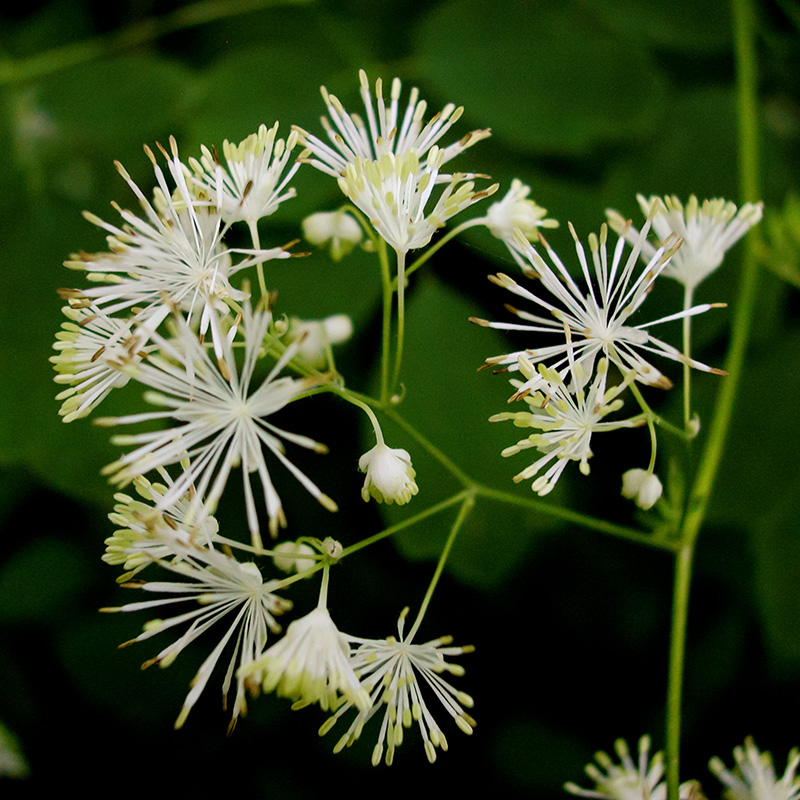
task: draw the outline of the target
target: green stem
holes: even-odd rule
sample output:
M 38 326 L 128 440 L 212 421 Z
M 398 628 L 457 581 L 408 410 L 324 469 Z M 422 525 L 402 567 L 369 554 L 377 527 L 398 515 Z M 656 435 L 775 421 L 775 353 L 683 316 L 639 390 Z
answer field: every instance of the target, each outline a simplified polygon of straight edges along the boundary
M 173 32 L 273 6 L 306 4 L 310 0 L 203 0 L 186 6 L 163 16 L 147 19 L 104 35 L 55 48 L 27 58 L 0 63 L 0 85 L 16 84 L 33 81 L 67 68 L 109 56 L 154 40 Z
M 429 248 L 409 266 L 406 272 L 406 278 L 414 272 L 422 266 L 440 249 L 446 244 L 465 230 L 472 227 L 485 223 L 485 218 L 481 217 L 465 221 L 448 232 L 448 233 L 438 240 L 436 244 Z
M 687 315 L 683 318 L 683 354 L 685 357 L 683 364 L 683 389 L 684 411 L 684 426 L 687 433 L 690 429 L 691 411 L 691 367 L 689 361 L 691 357 L 691 316 Z M 688 285 L 684 287 L 684 305 L 683 310 L 688 311 L 692 305 L 694 287 Z
M 395 355 L 395 362 L 392 380 L 390 385 L 392 394 L 396 391 L 399 381 L 400 375 L 404 341 L 405 319 L 405 287 L 406 283 L 405 266 L 406 253 L 398 250 L 397 255 L 397 341 Z
M 344 549 L 340 557 L 341 559 L 394 534 L 418 523 L 431 516 L 444 510 L 468 497 L 470 493 L 464 490 L 439 503 L 429 507 L 422 512 L 406 519 L 374 535 L 352 545 Z
M 706 445 L 690 495 L 682 527 L 675 572 L 667 703 L 667 780 L 669 800 L 679 800 L 680 768 L 680 737 L 683 669 L 685 654 L 689 590 L 694 546 L 706 515 L 710 496 L 719 467 L 734 408 L 738 385 L 740 381 L 755 307 L 758 262 L 754 238 L 749 235 L 746 240 L 738 300 L 732 324 L 731 344 L 726 364 L 729 375 L 724 379 L 718 395 Z M 737 105 L 739 128 L 739 169 L 743 201 L 756 202 L 759 196 L 757 84 L 755 50 L 755 18 L 752 0 L 732 0 L 732 13 L 737 75 Z
M 457 517 L 452 526 L 433 575 L 413 625 L 405 640 L 411 642 L 419 629 L 454 543 L 460 530 L 475 502 L 473 494 L 467 494 L 463 501 Z
M 381 356 L 381 391 L 380 396 L 381 404 L 386 405 L 389 399 L 389 379 L 391 339 L 392 300 L 393 292 L 387 254 L 387 248 L 385 242 L 381 239 L 378 246 L 378 252 L 381 270 L 382 288 L 382 333 Z

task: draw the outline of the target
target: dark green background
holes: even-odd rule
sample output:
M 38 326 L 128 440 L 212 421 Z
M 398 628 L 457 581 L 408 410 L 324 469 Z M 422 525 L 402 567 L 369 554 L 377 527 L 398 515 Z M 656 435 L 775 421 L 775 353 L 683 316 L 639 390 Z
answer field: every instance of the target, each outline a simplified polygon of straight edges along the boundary
M 584 235 L 598 227 L 608 206 L 639 218 L 635 192 L 738 198 L 733 48 L 726 4 L 713 0 L 548 2 L 531 0 L 408 0 L 283 3 L 186 29 L 82 64 L 17 81 L 10 78 L 40 53 L 109 33 L 183 7 L 184 3 L 132 0 L 98 5 L 60 0 L 0 12 L 0 291 L 0 719 L 19 735 L 33 771 L 29 781 L 0 789 L 27 796 L 57 788 L 131 795 L 315 797 L 338 790 L 386 797 L 469 792 L 515 798 L 560 795 L 564 780 L 576 780 L 594 750 L 649 731 L 661 747 L 671 578 L 670 556 L 497 505 L 480 504 L 462 534 L 420 635 L 448 634 L 477 647 L 457 685 L 475 696 L 476 733 L 468 739 L 435 710 L 451 745 L 432 768 L 411 734 L 390 769 L 369 767 L 372 730 L 354 750 L 333 757 L 334 734 L 320 741 L 314 732 L 324 718 L 315 708 L 293 713 L 284 702 L 262 697 L 229 739 L 215 675 L 182 732 L 171 730 L 189 681 L 211 646 L 197 643 L 166 671 L 138 669 L 158 649 L 159 639 L 118 652 L 116 644 L 136 635 L 145 616 L 101 616 L 97 608 L 137 599 L 114 585 L 115 571 L 100 562 L 112 494 L 97 470 L 116 456 L 105 430 L 59 420 L 48 356 L 61 318 L 56 289 L 80 279 L 60 265 L 71 251 L 102 249 L 102 235 L 79 216 L 83 208 L 115 221 L 108 201 L 134 202 L 111 164 L 118 158 L 145 188 L 153 179 L 140 145 L 176 136 L 184 157 L 279 120 L 285 134 L 293 122 L 319 131 L 321 82 L 358 111 L 357 70 L 419 86 L 433 113 L 451 100 L 467 109 L 451 139 L 473 128 L 492 127 L 493 136 L 462 155 L 455 167 L 490 174 L 505 187 L 515 175 L 533 186 L 533 198 Z M 725 462 L 699 547 L 689 632 L 683 777 L 700 778 L 710 798 L 719 794 L 704 764 L 752 734 L 762 747 L 773 747 L 780 765 L 796 737 L 800 694 L 800 561 L 797 403 L 800 381 L 796 290 L 763 273 L 752 344 Z M 504 408 L 508 389 L 503 377 L 475 371 L 485 357 L 510 349 L 496 333 L 468 325 L 468 315 L 503 318 L 504 293 L 485 282 L 487 271 L 516 269 L 498 242 L 481 230 L 442 251 L 411 283 L 403 413 L 481 482 L 529 496 L 530 490 L 509 480 L 526 462 L 498 457 L 516 431 L 484 420 Z M 330 456 L 299 454 L 295 459 L 342 507 L 335 517 L 322 510 L 283 473 L 276 477 L 294 535 L 334 536 L 346 545 L 381 528 L 380 508 L 360 502 L 357 456 L 371 445 L 351 408 L 321 397 L 288 410 L 280 422 L 329 444 Z M 344 563 L 332 576 L 330 607 L 340 628 L 365 637 L 388 635 L 402 606 L 420 601 L 446 530 L 445 517 Z M 372 261 L 360 254 L 335 265 L 321 254 L 269 268 L 282 314 L 352 313 L 358 334 L 342 351 L 339 364 L 354 389 L 373 386 L 379 327 L 378 278 Z M 800 50 L 793 2 L 758 5 L 763 191 L 769 215 L 796 186 L 798 175 Z M 591 478 L 569 473 L 553 500 L 624 523 L 637 524 L 636 512 L 618 496 L 622 470 L 647 464 L 647 437 L 640 431 L 597 440 Z M 262 241 L 280 245 L 296 236 L 302 215 L 340 203 L 335 182 L 305 167 L 297 176 L 298 193 L 263 230 Z M 408 512 L 421 510 L 456 487 L 440 468 L 389 424 L 389 443 L 411 449 L 421 490 Z M 729 312 L 717 311 L 697 320 L 698 356 L 718 366 L 724 358 Z M 698 300 L 735 303 L 740 251 L 698 291 Z M 666 313 L 680 302 L 679 287 L 666 281 L 644 313 Z M 720 378 L 701 374 L 693 381 L 705 422 Z M 109 414 L 138 406 L 137 389 L 106 401 Z M 219 516 L 230 536 L 245 535 L 242 519 L 228 507 Z M 680 414 L 680 397 L 657 395 L 651 401 L 667 414 Z M 565 258 L 571 243 L 564 225 L 547 238 Z M 292 593 L 299 614 L 311 608 L 314 586 Z M 659 470 L 682 451 L 664 443 Z

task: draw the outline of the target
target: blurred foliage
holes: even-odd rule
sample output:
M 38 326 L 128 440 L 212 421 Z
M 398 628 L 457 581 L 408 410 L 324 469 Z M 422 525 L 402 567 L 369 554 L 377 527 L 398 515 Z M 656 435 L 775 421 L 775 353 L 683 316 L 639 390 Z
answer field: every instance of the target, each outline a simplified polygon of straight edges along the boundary
M 481 502 L 460 536 L 422 632 L 477 645 L 461 685 L 475 697 L 478 727 L 471 739 L 447 728 L 450 748 L 431 769 L 415 741 L 401 749 L 391 773 L 370 768 L 364 743 L 336 757 L 313 733 L 323 716 L 262 697 L 229 740 L 217 705 L 218 675 L 181 732 L 170 729 L 188 682 L 205 654 L 202 642 L 166 671 L 137 669 L 157 649 L 148 642 L 117 653 L 115 645 L 137 634 L 141 617 L 99 617 L 96 609 L 128 599 L 100 558 L 112 499 L 99 468 L 115 457 L 107 433 L 81 421 L 60 423 L 48 355 L 62 317 L 56 291 L 75 277 L 60 265 L 71 252 L 104 248 L 103 236 L 79 215 L 83 208 L 113 220 L 112 198 L 128 208 L 136 202 L 111 164 L 118 158 L 138 183 L 150 186 L 153 174 L 140 146 L 175 136 L 184 157 L 278 120 L 285 135 L 293 123 L 319 132 L 321 83 L 351 108 L 358 105 L 357 70 L 419 86 L 432 114 L 450 100 L 466 108 L 454 136 L 490 126 L 494 135 L 461 156 L 457 166 L 507 181 L 519 176 L 563 227 L 547 238 L 559 253 L 570 249 L 567 219 L 584 235 L 601 224 L 606 206 L 637 216 L 635 192 L 738 198 L 733 55 L 725 7 L 714 0 L 567 0 L 350 0 L 297 3 L 217 2 L 208 20 L 126 48 L 89 48 L 92 58 L 62 69 L 55 55 L 39 78 L 12 79 L 32 58 L 193 7 L 173 0 L 125 0 L 113 4 L 76 0 L 37 1 L 0 11 L 0 138 L 0 298 L 0 521 L 0 720 L 20 737 L 32 776 L 10 790 L 32 795 L 64 785 L 140 794 L 143 787 L 207 798 L 232 789 L 282 797 L 319 797 L 334 782 L 391 797 L 424 791 L 423 779 L 462 792 L 492 791 L 508 798 L 559 795 L 562 780 L 578 780 L 593 751 L 648 731 L 661 744 L 671 577 L 669 557 L 553 522 L 544 515 Z M 708 782 L 707 757 L 725 754 L 747 734 L 783 753 L 794 744 L 800 693 L 800 605 L 796 405 L 800 390 L 796 210 L 800 151 L 800 36 L 781 5 L 759 4 L 765 253 L 773 272 L 764 272 L 749 364 L 707 530 L 700 540 L 689 639 L 685 732 L 685 774 Z M 486 423 L 509 395 L 505 377 L 476 371 L 485 357 L 507 350 L 501 335 L 467 324 L 468 316 L 500 317 L 505 296 L 486 282 L 486 272 L 514 268 L 499 243 L 477 229 L 440 252 L 410 284 L 404 416 L 467 472 L 488 485 L 529 496 L 529 488 L 509 481 L 522 466 L 498 455 L 515 437 L 511 426 Z M 387 440 L 412 452 L 421 493 L 407 510 L 361 505 L 356 460 L 372 440 L 355 441 L 354 413 L 326 397 L 316 415 L 289 429 L 301 429 L 351 460 L 352 474 L 336 466 L 324 487 L 341 502 L 340 514 L 323 516 L 288 479 L 278 487 L 298 531 L 352 542 L 447 496 L 454 482 L 401 428 L 387 424 Z M 269 266 L 268 280 L 278 291 L 277 313 L 310 317 L 347 311 L 358 333 L 336 359 L 353 389 L 375 385 L 380 283 L 372 260 L 363 253 L 336 263 L 316 253 Z M 345 629 L 385 637 L 403 605 L 419 603 L 453 514 L 450 510 L 344 564 L 332 581 L 332 601 Z M 635 511 L 619 497 L 620 473 L 646 459 L 646 445 L 631 432 L 628 449 L 598 441 L 591 477 L 570 476 L 552 499 L 622 523 L 636 524 Z M 297 237 L 302 215 L 341 203 L 335 183 L 306 168 L 297 175 L 298 195 L 264 228 L 262 241 L 280 245 Z M 726 346 L 726 311 L 696 319 L 701 359 L 720 365 Z M 737 251 L 700 292 L 701 299 L 736 303 Z M 693 382 L 703 421 L 708 420 L 719 378 L 701 374 Z M 138 407 L 139 395 L 132 387 L 105 401 L 104 414 Z M 681 398 L 656 398 L 653 404 L 678 411 Z M 319 476 L 319 455 L 297 464 Z M 232 512 L 221 521 L 233 529 L 243 522 Z

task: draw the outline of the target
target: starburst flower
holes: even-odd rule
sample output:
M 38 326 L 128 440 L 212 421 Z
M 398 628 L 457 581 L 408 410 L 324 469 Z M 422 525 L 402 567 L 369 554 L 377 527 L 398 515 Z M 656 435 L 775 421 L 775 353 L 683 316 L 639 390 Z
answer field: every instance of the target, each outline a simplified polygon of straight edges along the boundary
M 663 491 L 663 487 L 657 475 L 640 468 L 634 468 L 625 472 L 622 477 L 622 496 L 628 499 L 633 499 L 638 507 L 644 510 L 652 508 L 661 496 Z
M 737 210 L 736 204 L 721 198 L 707 199 L 700 203 L 695 195 L 691 195 L 685 207 L 676 196 L 646 198 L 640 194 L 637 199 L 644 214 L 651 220 L 660 247 L 670 237 L 676 235 L 682 239 L 682 244 L 663 270 L 663 274 L 673 278 L 691 290 L 720 266 L 726 253 L 751 227 L 759 222 L 763 214 L 763 203 L 747 203 Z M 615 211 L 607 210 L 608 222 L 632 244 L 639 239 L 639 232 Z M 656 246 L 645 240 L 640 247 L 642 260 L 650 260 L 656 251 Z
M 297 195 L 296 190 L 287 187 L 300 165 L 297 161 L 284 173 L 299 136 L 296 131 L 291 132 L 287 139 L 276 139 L 278 128 L 277 121 L 271 128 L 261 125 L 256 133 L 252 134 L 237 145 L 225 140 L 223 144 L 223 152 L 226 162 L 226 169 L 222 169 L 217 154 L 203 145 L 201 160 L 190 159 L 189 163 L 192 168 L 196 184 L 212 197 L 220 190 L 219 198 L 222 218 L 226 224 L 244 220 L 253 232 L 258 220 L 274 213 L 282 202 Z M 257 242 L 257 233 L 253 233 L 253 239 Z
M 218 330 L 220 321 L 212 314 L 211 323 L 222 346 L 216 364 L 182 317 L 176 317 L 177 339 L 169 341 L 154 333 L 161 352 L 138 364 L 123 365 L 135 379 L 154 390 L 144 396 L 163 410 L 97 420 L 102 425 L 125 425 L 154 420 L 172 420 L 179 424 L 161 430 L 112 437 L 117 444 L 138 446 L 103 469 L 113 482 L 122 485 L 151 470 L 188 460 L 188 464 L 159 502 L 158 509 L 167 509 L 194 486 L 196 490 L 191 509 L 197 513 L 213 513 L 233 467 L 242 466 L 248 523 L 255 546 L 260 546 L 259 526 L 250 475 L 257 472 L 261 482 L 272 536 L 285 521 L 281 501 L 272 483 L 262 447 L 266 447 L 322 505 L 333 511 L 337 505 L 286 457 L 282 440 L 323 453 L 328 449 L 309 438 L 283 430 L 269 421 L 269 417 L 314 385 L 313 380 L 277 376 L 297 352 L 297 342 L 289 346 L 257 388 L 251 390 L 255 368 L 271 320 L 268 310 L 253 311 L 246 301 L 240 326 L 244 337 L 243 365 L 237 370 L 232 341 Z
M 403 743 L 404 731 L 417 722 L 427 757 L 432 764 L 436 758 L 436 748 L 448 750 L 446 737 L 434 719 L 424 697 L 423 686 L 427 685 L 462 731 L 471 735 L 476 723 L 463 709 L 473 707 L 472 697 L 454 687 L 441 676 L 444 672 L 457 676 L 465 674 L 462 666 L 447 662 L 445 658 L 472 652 L 473 646 L 451 646 L 452 637 L 444 636 L 422 644 L 413 644 L 414 630 L 404 637 L 404 624 L 409 608 L 405 608 L 398 619 L 398 637 L 390 636 L 384 639 L 347 638 L 358 647 L 351 657 L 351 662 L 370 698 L 369 706 L 358 711 L 349 728 L 336 744 L 333 752 L 338 752 L 359 738 L 365 725 L 381 708 L 385 708 L 377 743 L 373 751 L 372 762 L 376 766 L 382 759 L 386 743 L 386 764 L 391 765 L 396 748 Z M 340 717 L 352 708 L 354 704 L 347 702 L 321 727 L 320 734 L 324 735 L 333 727 Z
M 369 706 L 369 698 L 349 662 L 350 648 L 347 637 L 338 630 L 325 606 L 320 605 L 307 615 L 290 623 L 283 637 L 273 645 L 259 658 L 239 673 L 251 683 L 260 684 L 264 692 L 275 692 L 294 701 L 293 708 L 299 708 L 318 703 L 323 710 L 336 710 L 344 701 L 363 709 Z
M 338 182 L 343 193 L 366 215 L 378 234 L 400 255 L 427 245 L 436 231 L 451 217 L 478 201 L 494 193 L 498 185 L 494 184 L 482 191 L 475 191 L 474 183 L 461 173 L 452 175 L 430 211 L 425 211 L 432 194 L 446 153 L 435 146 L 428 153 L 423 165 L 416 150 L 410 150 L 401 155 L 386 153 L 377 161 L 357 157 L 352 163 L 347 164 Z
M 427 123 L 422 124 L 428 103 L 419 100 L 419 91 L 415 88 L 411 91 L 408 104 L 400 120 L 399 101 L 402 83 L 396 77 L 392 82 L 388 109 L 384 98 L 382 79 L 377 79 L 375 86 L 376 106 L 371 93 L 366 73 L 362 69 L 359 73 L 361 92 L 367 119 L 366 125 L 360 116 L 348 113 L 336 96 L 328 93 L 323 85 L 321 92 L 330 118 L 322 117 L 322 124 L 333 147 L 300 128 L 295 127 L 309 153 L 300 157 L 316 168 L 334 177 L 340 177 L 348 166 L 359 161 L 380 161 L 388 154 L 402 161 L 406 154 L 414 152 L 419 160 L 423 159 L 463 113 L 463 108 L 449 103 Z M 441 163 L 447 162 L 476 142 L 491 135 L 489 129 L 473 131 L 441 150 Z M 448 183 L 450 175 L 438 175 L 434 178 Z
M 227 707 L 227 699 L 235 672 L 251 664 L 262 653 L 269 632 L 276 633 L 281 629 L 275 617 L 291 607 L 291 603 L 273 593 L 279 581 L 264 582 L 257 566 L 251 562 L 242 563 L 209 547 L 196 546 L 183 530 L 171 532 L 163 531 L 163 542 L 173 555 L 173 560 L 158 559 L 157 564 L 186 580 L 170 581 L 136 582 L 127 586 L 167 596 L 157 599 L 130 603 L 119 607 L 102 609 L 109 612 L 129 612 L 153 609 L 163 609 L 173 604 L 195 602 L 190 609 L 167 619 L 153 619 L 145 624 L 143 633 L 121 646 L 128 646 L 184 624 L 189 626 L 180 637 L 143 664 L 143 668 L 156 664 L 167 668 L 188 645 L 221 620 L 229 620 L 227 628 L 196 674 L 175 725 L 181 727 L 206 685 L 226 646 L 233 638 L 233 652 L 222 684 L 223 705 Z M 240 714 L 246 712 L 245 681 L 243 677 L 237 677 L 230 729 L 234 726 Z
M 119 528 L 105 542 L 107 548 L 101 560 L 113 565 L 122 565 L 126 572 L 118 578 L 117 582 L 125 582 L 149 565 L 160 559 L 171 558 L 174 554 L 165 540 L 170 531 L 182 530 L 199 546 L 211 546 L 219 541 L 217 520 L 211 515 L 198 516 L 192 506 L 192 491 L 177 500 L 167 509 L 159 509 L 158 504 L 169 491 L 174 482 L 163 468 L 158 471 L 165 483 L 155 483 L 142 476 L 138 476 L 132 481 L 140 500 L 121 492 L 115 494 L 116 503 L 108 518 Z
M 405 449 L 388 447 L 383 441 L 379 441 L 373 448 L 359 458 L 359 471 L 367 473 L 361 492 L 364 501 L 368 501 L 370 496 L 379 502 L 402 505 L 410 501 L 412 497 L 418 493 L 418 486 L 414 480 L 416 473 L 412 466 L 410 455 Z
M 608 230 L 604 223 L 598 236 L 590 233 L 591 269 L 575 230 L 570 226 L 582 274 L 587 287 L 585 292 L 581 290 L 568 270 L 542 236 L 540 240 L 551 262 L 552 267 L 522 235 L 517 235 L 510 250 L 528 277 L 540 280 L 543 288 L 552 300 L 531 291 L 504 273 L 489 277 L 494 283 L 533 303 L 544 315 L 508 307 L 523 323 L 492 322 L 472 317 L 476 324 L 497 329 L 524 331 L 539 335 L 555 335 L 560 341 L 486 359 L 489 365 L 507 365 L 510 370 L 516 370 L 519 356 L 523 355 L 548 364 L 565 375 L 573 369 L 567 351 L 575 351 L 574 365 L 580 367 L 581 379 L 572 372 L 573 383 L 590 380 L 597 355 L 605 356 L 625 374 L 632 370 L 638 382 L 670 389 L 672 382 L 647 360 L 651 352 L 714 374 L 726 373 L 685 356 L 675 347 L 653 336 L 649 329 L 655 325 L 699 314 L 724 304 L 702 304 L 652 321 L 633 324 L 632 316 L 640 308 L 677 247 L 677 240 L 669 240 L 655 250 L 638 276 L 633 274 L 650 229 L 649 218 L 623 264 L 626 231 L 620 235 L 610 260 L 607 251 Z
M 751 737 L 745 740 L 744 747 L 735 747 L 734 754 L 736 765 L 733 771 L 728 770 L 719 758 L 712 758 L 709 765 L 711 770 L 727 788 L 724 795 L 728 800 L 796 800 L 800 795 L 800 777 L 796 774 L 800 763 L 800 752 L 796 747 L 790 751 L 784 773 L 779 779 L 776 774 L 771 753 L 759 751 Z
M 649 736 L 643 736 L 639 742 L 638 762 L 634 762 L 625 740 L 619 739 L 615 742 L 615 750 L 621 764 L 615 764 L 607 753 L 600 751 L 595 756 L 598 765 L 591 763 L 586 766 L 585 771 L 589 778 L 595 782 L 595 788 L 591 790 L 584 789 L 571 782 L 564 784 L 565 791 L 575 795 L 602 800 L 667 800 L 667 787 L 663 779 L 664 773 L 664 761 L 662 752 L 657 752 L 649 759 L 650 741 Z M 702 798 L 697 781 L 687 781 L 680 785 L 680 800 L 693 800 L 693 798 Z
M 226 310 L 225 302 L 229 297 L 241 302 L 244 295 L 230 285 L 230 277 L 241 270 L 272 259 L 287 259 L 290 255 L 284 248 L 260 249 L 226 248 L 222 240 L 229 226 L 223 221 L 221 176 L 211 197 L 198 197 L 187 184 L 187 168 L 180 162 L 175 140 L 171 138 L 172 155 L 163 152 L 174 189 L 169 184 L 152 151 L 145 146 L 145 151 L 152 163 L 158 185 L 154 207 L 118 161 L 116 167 L 137 198 L 144 212 L 144 218 L 114 205 L 124 222 L 120 228 L 88 212 L 83 213 L 86 219 L 108 232 L 109 253 L 77 253 L 64 264 L 70 268 L 87 272 L 89 280 L 104 284 L 90 288 L 61 290 L 63 295 L 95 303 L 107 316 L 132 309 L 143 333 L 155 330 L 176 306 L 186 312 L 190 321 L 198 317 L 201 333 L 208 329 L 211 310 Z M 244 256 L 237 262 L 232 261 L 235 255 Z
M 513 456 L 526 449 L 535 448 L 541 456 L 512 479 L 517 482 L 534 478 L 531 489 L 541 496 L 548 494 L 554 487 L 568 462 L 577 460 L 583 475 L 589 474 L 589 460 L 592 456 L 591 439 L 594 433 L 639 425 L 640 421 L 626 420 L 610 422 L 603 421 L 606 416 L 620 409 L 624 403 L 618 396 L 633 381 L 633 371 L 629 372 L 621 384 L 606 390 L 607 362 L 604 358 L 598 362 L 596 376 L 588 391 L 581 389 L 575 394 L 571 393 L 559 374 L 539 364 L 539 376 L 545 382 L 537 392 L 524 391 L 520 396 L 530 409 L 524 412 L 503 412 L 489 417 L 492 422 L 510 420 L 518 427 L 538 430 L 501 452 L 504 457 Z M 520 368 L 529 382 L 535 371 L 533 365 L 520 356 Z M 521 382 L 511 381 L 519 389 Z M 544 474 L 538 475 L 546 467 Z
M 535 241 L 539 239 L 539 228 L 556 228 L 560 224 L 555 220 L 546 217 L 548 211 L 527 197 L 531 191 L 530 187 L 518 179 L 514 179 L 508 191 L 502 199 L 491 204 L 483 221 L 494 237 L 511 244 L 515 230 L 519 229 L 528 240 Z
M 61 384 L 70 384 L 68 388 L 58 394 L 55 398 L 63 402 L 59 412 L 65 423 L 88 415 L 114 388 L 121 388 L 129 382 L 130 376 L 119 369 L 117 365 L 121 360 L 137 361 L 151 348 L 144 346 L 141 336 L 134 334 L 130 321 L 106 316 L 94 306 L 83 307 L 79 305 L 63 307 L 62 311 L 69 321 L 62 324 L 53 346 L 58 354 L 49 358 L 57 373 L 55 381 Z

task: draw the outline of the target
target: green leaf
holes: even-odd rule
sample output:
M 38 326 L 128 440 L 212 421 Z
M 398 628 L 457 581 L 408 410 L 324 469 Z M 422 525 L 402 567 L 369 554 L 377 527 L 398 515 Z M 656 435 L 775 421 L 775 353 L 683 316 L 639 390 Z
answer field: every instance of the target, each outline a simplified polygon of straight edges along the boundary
M 492 127 L 493 134 L 515 148 L 557 154 L 586 153 L 605 143 L 634 140 L 653 131 L 664 115 L 664 94 L 662 77 L 645 51 L 607 32 L 595 19 L 577 4 L 515 0 L 487 3 L 482 0 L 451 0 L 438 6 L 420 26 L 417 47 L 420 74 L 445 100 L 465 104 L 469 120 L 481 127 Z

